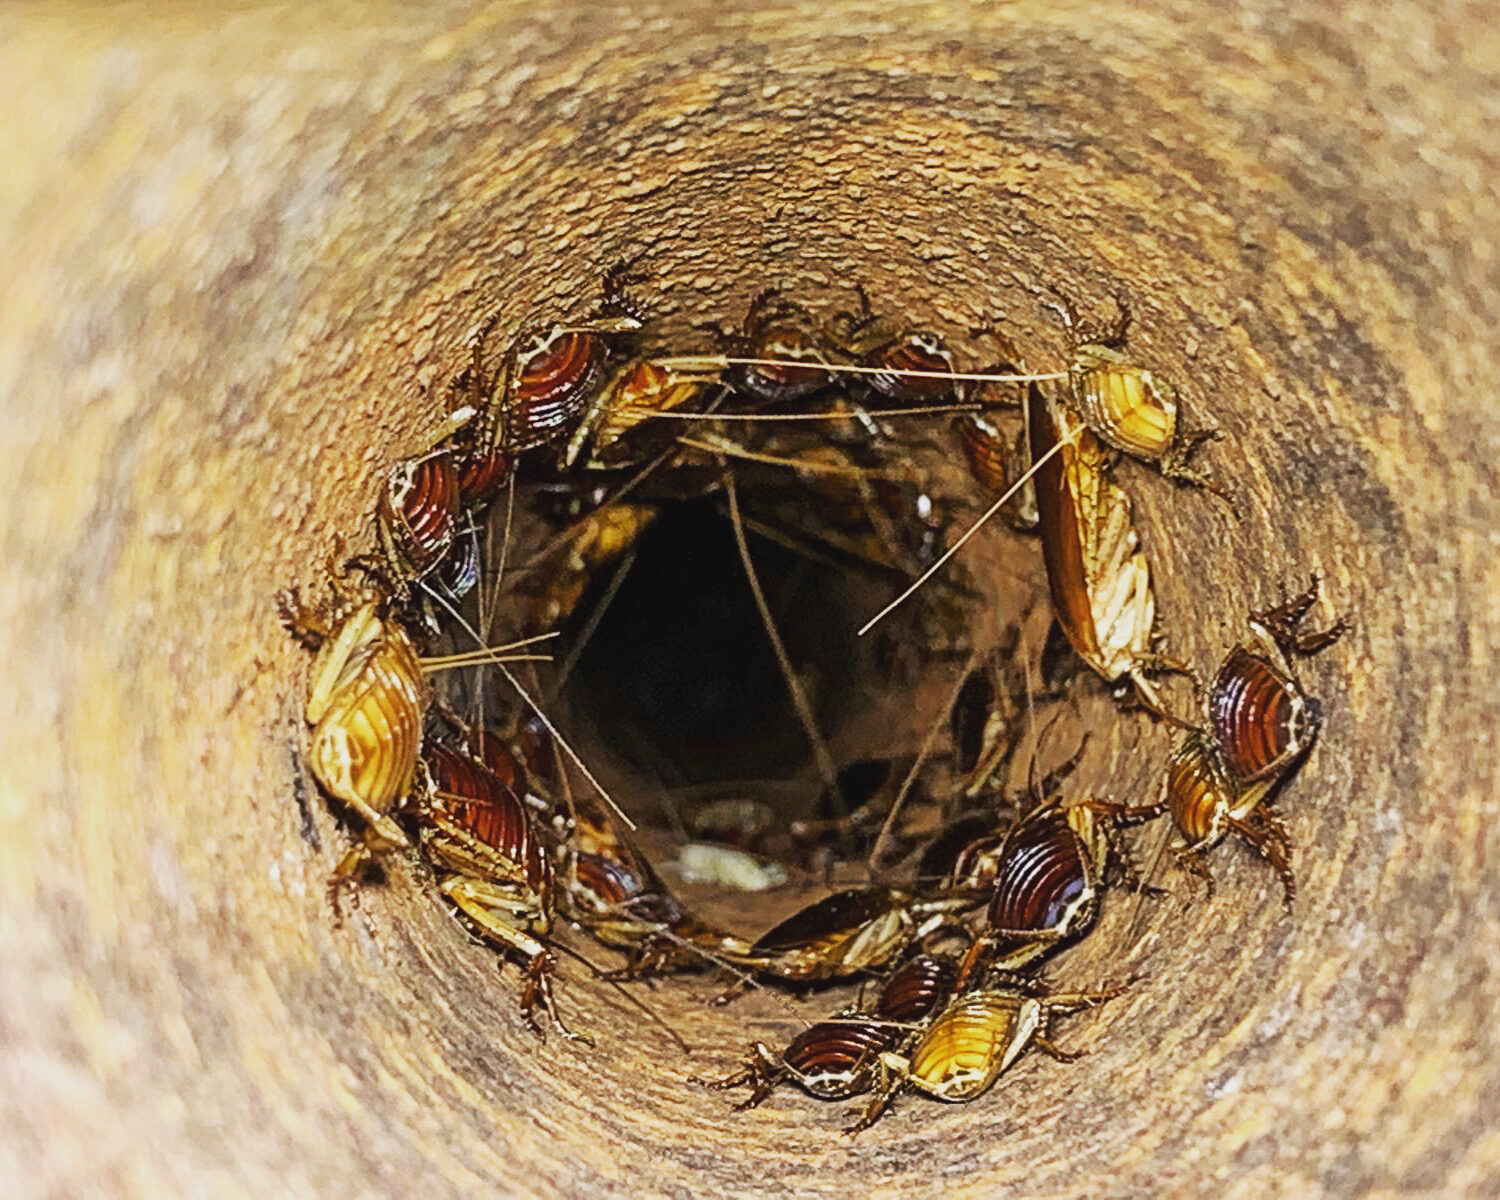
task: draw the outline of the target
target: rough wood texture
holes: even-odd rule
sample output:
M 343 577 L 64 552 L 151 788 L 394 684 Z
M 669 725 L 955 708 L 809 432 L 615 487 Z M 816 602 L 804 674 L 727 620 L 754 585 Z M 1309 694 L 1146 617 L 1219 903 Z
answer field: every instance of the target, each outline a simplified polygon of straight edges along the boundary
M 57 3 L 0 15 L 0 70 L 13 100 L 0 180 L 0 493 L 6 497 L 0 600 L 8 674 L 0 746 L 0 1176 L 32 1194 L 269 1194 L 1330 1195 L 1407 1191 L 1492 1194 L 1500 1184 L 1496 857 L 1497 462 L 1500 458 L 1495 31 L 1486 6 L 1156 3 L 1110 12 L 1093 3 L 759 6 L 722 0 L 601 10 L 520 4 L 115 13 Z M 1244 851 L 1221 851 L 1215 902 L 1161 910 L 1127 965 L 1148 975 L 1125 999 L 1063 1031 L 1093 1054 L 1072 1068 L 1028 1059 L 984 1102 L 956 1108 L 915 1100 L 853 1147 L 837 1134 L 841 1110 L 790 1095 L 743 1119 L 682 1081 L 737 1054 L 753 1008 L 712 1015 L 672 988 L 656 998 L 696 1044 L 723 1044 L 686 1062 L 612 994 L 565 970 L 561 1001 L 600 1049 L 536 1044 L 515 1018 L 512 985 L 404 871 L 340 930 L 321 891 L 342 837 L 297 766 L 304 658 L 275 625 L 273 589 L 313 578 L 336 530 L 358 535 L 383 462 L 420 435 L 480 318 L 585 297 L 605 262 L 642 249 L 658 310 L 730 316 L 763 280 L 832 289 L 857 276 L 882 300 L 952 328 L 1003 320 L 1041 364 L 1062 348 L 1041 287 L 1055 282 L 1103 312 L 1110 287 L 1127 287 L 1138 311 L 1133 349 L 1182 384 L 1188 406 L 1224 430 L 1208 460 L 1239 487 L 1245 519 L 1130 470 L 1174 643 L 1206 666 L 1242 631 L 1242 609 L 1315 566 L 1356 633 L 1306 671 L 1329 713 L 1325 738 L 1282 802 L 1298 847 L 1299 905 L 1284 918 L 1274 877 Z M 1149 761 L 1103 738 L 1089 772 L 1121 795 L 1146 785 Z M 1079 981 L 1120 970 L 1122 912 L 1061 969 Z M 321 852 L 299 834 L 305 795 Z

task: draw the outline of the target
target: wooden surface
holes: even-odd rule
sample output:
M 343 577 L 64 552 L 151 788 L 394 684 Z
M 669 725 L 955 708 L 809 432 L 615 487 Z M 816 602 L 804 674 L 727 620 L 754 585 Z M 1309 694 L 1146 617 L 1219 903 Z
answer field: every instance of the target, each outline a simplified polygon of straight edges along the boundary
M 1026 1195 L 1030 1196 L 1492 1194 L 1500 1184 L 1496 857 L 1497 504 L 1496 33 L 1481 5 L 961 4 L 713 4 L 254 8 L 141 12 L 56 4 L 0 13 L 0 72 L 11 94 L 0 173 L 1 629 L 8 674 L 0 732 L 0 1175 L 26 1195 Z M 657 312 L 731 317 L 763 281 L 832 290 L 858 277 L 886 304 L 947 328 L 1001 321 L 1042 366 L 1063 346 L 1041 288 L 1056 283 L 1105 312 L 1110 288 L 1127 287 L 1138 311 L 1132 349 L 1179 383 L 1187 405 L 1226 434 L 1207 457 L 1240 491 L 1244 519 L 1129 468 L 1172 646 L 1206 666 L 1243 632 L 1242 609 L 1315 566 L 1356 631 L 1305 674 L 1328 713 L 1324 738 L 1281 802 L 1297 845 L 1298 906 L 1283 917 L 1275 877 L 1244 851 L 1221 851 L 1213 903 L 1154 909 L 1148 938 L 1132 949 L 1118 907 L 1058 974 L 1082 982 L 1128 967 L 1148 976 L 1128 997 L 1063 1031 L 1092 1054 L 1071 1068 L 1029 1058 L 983 1102 L 956 1108 L 915 1099 L 853 1146 L 838 1134 L 842 1110 L 790 1094 L 741 1119 L 682 1080 L 737 1055 L 757 1008 L 708 1013 L 692 989 L 660 989 L 654 999 L 703 1050 L 687 1061 L 610 993 L 565 970 L 561 1002 L 600 1047 L 538 1046 L 513 1014 L 513 987 L 407 871 L 367 899 L 364 922 L 335 929 L 321 887 L 344 836 L 312 795 L 318 852 L 299 833 L 298 722 L 306 659 L 275 625 L 272 591 L 313 576 L 336 531 L 358 536 L 379 468 L 420 436 L 481 317 L 583 299 L 608 260 L 640 250 Z M 1166 735 L 1098 737 L 1085 775 L 1122 796 L 1146 787 Z

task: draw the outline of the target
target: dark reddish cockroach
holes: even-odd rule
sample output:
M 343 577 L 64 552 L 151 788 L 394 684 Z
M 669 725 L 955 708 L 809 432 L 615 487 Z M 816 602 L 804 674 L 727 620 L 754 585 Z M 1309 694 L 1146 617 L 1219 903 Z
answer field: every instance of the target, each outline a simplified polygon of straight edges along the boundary
M 956 424 L 960 443 L 971 475 L 991 497 L 1006 495 L 1022 477 L 1028 465 L 1024 428 L 1008 438 L 991 413 L 961 415 Z M 1028 480 L 1000 509 L 1000 517 L 1019 532 L 1033 532 L 1039 523 L 1034 482 Z
M 948 1001 L 958 983 L 958 965 L 949 957 L 921 952 L 911 956 L 897 966 L 883 985 L 875 1006 L 875 1014 L 884 1020 L 905 1024 L 922 1022 Z
M 537 326 L 517 337 L 504 352 L 497 370 L 487 378 L 481 368 L 481 352 L 490 328 L 481 331 L 469 380 L 473 406 L 479 415 L 474 424 L 473 452 L 484 460 L 499 452 L 507 457 L 568 437 L 589 403 L 619 335 L 641 328 L 641 317 L 624 290 L 629 277 L 621 265 L 604 275 L 602 296 L 589 316 L 578 322 Z
M 1306 591 L 1278 605 L 1252 613 L 1250 623 L 1256 638 L 1254 646 L 1237 645 L 1220 665 L 1206 698 L 1207 722 L 1226 771 L 1240 784 L 1279 778 L 1309 749 L 1321 726 L 1322 712 L 1317 700 L 1306 697 L 1289 664 L 1293 654 L 1312 655 L 1337 641 L 1349 626 L 1342 618 L 1327 629 L 1302 635 L 1297 628 L 1317 599 L 1319 584 L 1315 575 Z
M 434 786 L 419 814 L 422 847 L 439 874 L 439 889 L 482 937 L 525 960 L 526 980 L 520 1002 L 523 1019 L 539 1034 L 543 1033 L 533 1011 L 539 1002 L 561 1033 L 575 1039 L 558 1015 L 550 979 L 556 961 L 540 939 L 549 935 L 554 908 L 555 876 L 543 833 L 517 795 L 481 762 L 448 746 L 433 743 L 423 757 Z
M 887 1022 L 852 1015 L 811 1025 L 795 1037 L 779 1055 L 774 1055 L 764 1043 L 754 1042 L 746 1065 L 741 1071 L 717 1080 L 690 1079 L 717 1091 L 748 1084 L 754 1088 L 750 1096 L 734 1106 L 734 1111 L 743 1111 L 759 1105 L 782 1083 L 792 1083 L 819 1099 L 832 1100 L 849 1098 L 871 1090 L 882 1054 L 891 1050 L 908 1036 L 904 1030 Z
M 632 979 L 698 969 L 718 962 L 721 951 L 747 952 L 750 944 L 701 920 L 679 901 L 642 853 L 604 817 L 580 812 L 565 855 L 563 902 L 567 915 L 603 945 L 627 952 L 629 961 L 618 977 Z
M 733 356 L 782 360 L 775 363 L 730 366 L 722 378 L 735 392 L 756 405 L 787 403 L 801 400 L 830 385 L 834 377 L 818 364 L 827 364 L 831 347 L 826 334 L 807 310 L 769 288 L 753 298 L 741 331 L 716 330 L 721 346 Z
M 452 545 L 459 511 L 458 475 L 453 453 L 443 449 L 397 463 L 390 471 L 380 499 L 378 527 L 382 543 L 396 580 L 404 584 L 423 578 L 445 559 Z
M 816 981 L 845 977 L 889 963 L 915 937 L 916 923 L 912 898 L 885 886 L 840 890 L 798 911 L 759 938 L 745 953 L 723 952 L 723 957 L 738 966 L 788 982 Z
M 863 376 L 862 394 L 873 406 L 912 407 L 927 404 L 935 406 L 950 403 L 957 397 L 958 382 L 932 377 L 937 374 L 954 372 L 953 360 L 937 335 L 924 332 L 906 332 L 887 342 L 872 346 L 857 358 L 858 366 L 878 369 L 877 373 Z M 901 374 L 904 372 L 923 372 L 919 375 Z
M 1201 855 L 1232 831 L 1254 846 L 1279 874 L 1288 908 L 1295 896 L 1290 837 L 1281 820 L 1262 801 L 1307 753 L 1321 726 L 1321 710 L 1316 701 L 1307 697 L 1291 672 L 1289 658 L 1293 653 L 1314 654 L 1336 641 L 1349 626 L 1342 618 L 1325 630 L 1300 635 L 1296 629 L 1318 597 L 1317 577 L 1300 596 L 1250 615 L 1256 645 L 1234 647 L 1221 665 L 1204 701 L 1207 732 L 1188 731 L 1173 749 L 1157 803 L 1138 807 L 1094 803 L 1093 807 L 1126 820 L 1148 819 L 1169 811 L 1182 838 L 1174 848 L 1179 864 L 1213 885 Z

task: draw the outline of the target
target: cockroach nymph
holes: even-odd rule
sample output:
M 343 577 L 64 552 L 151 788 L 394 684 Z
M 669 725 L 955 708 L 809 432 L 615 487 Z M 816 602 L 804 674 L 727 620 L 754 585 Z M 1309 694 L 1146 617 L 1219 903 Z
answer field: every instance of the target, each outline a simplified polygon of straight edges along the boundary
M 310 674 L 305 716 L 312 731 L 307 752 L 307 763 L 324 790 L 357 813 L 368 826 L 366 845 L 371 852 L 410 845 L 408 837 L 389 815 L 409 796 L 415 779 L 428 693 L 415 647 L 402 626 L 385 616 L 381 599 L 367 596 L 329 621 L 303 605 L 288 591 L 276 598 L 283 622 L 295 636 L 318 651 Z M 346 875 L 357 866 L 352 859 L 339 868 Z
M 451 747 L 434 742 L 423 757 L 434 786 L 419 811 L 422 848 L 439 872 L 439 890 L 485 939 L 523 959 L 527 975 L 520 1002 L 523 1019 L 540 1035 L 534 1012 L 539 1002 L 562 1034 L 574 1038 L 558 1014 L 550 979 L 556 961 L 541 940 L 550 932 L 554 908 L 555 877 L 545 836 L 516 794 L 482 763 Z
M 1205 474 L 1186 465 L 1196 445 L 1217 435 L 1215 430 L 1203 430 L 1184 435 L 1179 431 L 1177 393 L 1169 382 L 1149 370 L 1134 364 L 1121 350 L 1131 315 L 1124 298 L 1117 298 L 1118 318 L 1108 329 L 1091 334 L 1078 334 L 1076 314 L 1070 302 L 1062 301 L 1057 307 L 1069 332 L 1077 337 L 1069 366 L 1069 383 L 1072 402 L 1092 432 L 1111 447 L 1154 464 L 1165 477 L 1224 494 Z
M 881 1056 L 905 1038 L 902 1028 L 887 1021 L 851 1015 L 813 1024 L 794 1037 L 778 1056 L 760 1041 L 753 1044 L 746 1066 L 740 1071 L 716 1080 L 692 1079 L 716 1091 L 748 1084 L 754 1089 L 749 1097 L 733 1106 L 735 1111 L 744 1111 L 759 1105 L 782 1083 L 792 1083 L 816 1098 L 827 1100 L 847 1099 L 869 1091 L 875 1080 Z
M 480 368 L 479 355 L 491 327 L 481 332 L 474 365 L 470 369 L 474 406 L 480 415 L 475 422 L 474 452 L 482 462 L 499 452 L 508 460 L 521 452 L 568 438 L 588 404 L 619 336 L 639 330 L 643 317 L 624 289 L 631 278 L 625 265 L 618 265 L 604 275 L 600 300 L 589 315 L 577 322 L 544 324 L 525 331 L 510 344 L 501 357 L 499 367 L 487 378 Z
M 846 1131 L 854 1135 L 874 1125 L 902 1092 L 915 1089 L 935 1099 L 963 1103 L 981 1096 L 1033 1044 L 1063 1062 L 1079 1056 L 1060 1049 L 1047 1037 L 1051 1016 L 1093 1007 L 1122 993 L 1123 987 L 1106 987 L 1094 992 L 1033 996 L 1008 988 L 994 988 L 960 995 L 931 1025 L 906 1056 L 887 1052 L 880 1055 L 877 1092 L 860 1119 Z
M 819 365 L 829 363 L 833 348 L 824 329 L 806 309 L 772 289 L 761 290 L 753 299 L 740 331 L 713 329 L 723 349 L 734 356 L 785 360 L 778 364 L 734 365 L 723 376 L 736 395 L 748 400 L 752 406 L 800 401 L 829 386 L 834 377 Z
M 403 584 L 423 578 L 443 560 L 453 543 L 460 502 L 459 477 L 452 452 L 441 448 L 413 459 L 403 460 L 390 469 L 380 500 L 378 528 L 382 545 L 395 578 Z
M 1263 801 L 1308 752 L 1322 724 L 1318 701 L 1307 697 L 1291 672 L 1290 654 L 1314 654 L 1335 642 L 1349 626 L 1342 617 L 1326 630 L 1300 635 L 1296 629 L 1318 597 L 1317 576 L 1298 597 L 1250 615 L 1255 644 L 1236 646 L 1224 659 L 1205 698 L 1205 731 L 1187 731 L 1172 751 L 1157 803 L 1141 806 L 1094 804 L 1094 808 L 1126 820 L 1149 819 L 1169 811 L 1182 839 L 1174 849 L 1180 865 L 1213 885 L 1201 855 L 1232 832 L 1259 850 L 1279 875 L 1289 909 L 1295 896 L 1290 836 L 1281 820 Z

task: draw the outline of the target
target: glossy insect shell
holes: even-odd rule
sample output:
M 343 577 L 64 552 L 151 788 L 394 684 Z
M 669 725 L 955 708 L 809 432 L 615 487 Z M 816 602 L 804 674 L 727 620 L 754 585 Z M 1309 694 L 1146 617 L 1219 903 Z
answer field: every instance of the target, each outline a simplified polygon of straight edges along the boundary
M 483 728 L 475 736 L 475 747 L 479 760 L 506 785 L 519 795 L 524 795 L 527 790 L 526 771 L 516 755 L 501 736 L 489 728 Z
M 746 333 L 741 342 L 749 357 L 799 360 L 817 363 L 827 361 L 824 340 L 813 327 L 812 318 L 797 305 L 765 295 L 756 299 L 746 320 Z M 797 401 L 828 385 L 832 379 L 830 373 L 815 366 L 777 365 L 733 366 L 726 376 L 736 391 L 770 403 Z
M 447 555 L 438 563 L 431 576 L 432 580 L 449 598 L 460 599 L 477 585 L 480 573 L 480 553 L 477 538 L 466 534 L 456 538 Z
M 1239 646 L 1226 657 L 1215 676 L 1207 697 L 1208 720 L 1223 764 L 1231 776 L 1241 783 L 1273 778 L 1284 772 L 1292 762 L 1309 748 L 1316 735 L 1319 723 L 1316 707 L 1306 700 L 1294 680 L 1270 660 Z
M 704 393 L 708 385 L 701 379 L 682 377 L 650 360 L 642 360 L 628 364 L 616 373 L 605 387 L 598 403 L 591 431 L 582 424 L 570 445 L 564 464 L 570 465 L 580 452 L 585 437 L 592 436 L 592 450 L 595 460 L 609 460 L 611 449 L 639 425 L 650 420 L 651 414 L 672 411 L 692 402 Z
M 305 717 L 313 728 L 308 759 L 310 768 L 328 792 L 364 813 L 385 814 L 410 792 L 415 774 L 427 697 L 417 653 L 401 626 L 382 619 L 373 601 L 356 610 L 320 650 L 313 667 Z
M 458 486 L 462 504 L 471 509 L 482 509 L 490 504 L 507 482 L 511 472 L 512 464 L 509 456 L 496 449 L 488 453 L 474 451 L 463 456 L 458 469 Z
M 1242 817 L 1255 807 L 1266 789 L 1259 785 L 1242 791 L 1226 776 L 1209 741 L 1195 732 L 1188 732 L 1179 742 L 1171 755 L 1163 785 L 1162 797 L 1176 824 L 1190 846 L 1209 845 L 1224 835 L 1226 816 Z
M 903 371 L 951 373 L 954 369 L 951 357 L 934 334 L 913 332 L 875 348 L 861 358 L 860 366 L 888 369 L 864 378 L 866 391 L 895 404 L 937 404 L 953 398 L 956 382 L 928 376 L 909 377 L 897 373 Z
M 1044 560 L 1055 614 L 1066 637 L 1080 656 L 1108 682 L 1133 672 L 1139 660 L 1149 653 L 1154 619 L 1154 597 L 1146 557 L 1139 551 L 1128 496 L 1107 477 L 1108 454 L 1090 430 L 1074 426 L 1062 408 L 1050 405 L 1035 386 L 1027 394 L 1027 429 L 1032 461 L 1040 464 L 1034 478 Z M 1077 440 L 1043 462 L 1044 455 L 1076 429 Z
M 1017 1058 L 1040 1028 L 1043 1011 L 1038 1001 L 1011 993 L 981 992 L 964 997 L 942 1013 L 913 1050 L 909 1062 L 910 1084 L 937 1099 L 958 1102 L 971 1100 L 984 1093 Z
M 403 461 L 390 471 L 380 504 L 381 526 L 394 552 L 414 577 L 422 577 L 446 556 L 452 544 L 459 503 L 458 476 L 452 453 L 440 451 L 420 458 Z
M 440 744 L 433 744 L 423 756 L 437 792 L 432 801 L 434 811 L 440 814 L 452 828 L 460 830 L 489 852 L 519 869 L 529 887 L 544 898 L 544 906 L 550 909 L 553 869 L 532 818 L 514 792 L 483 764 L 456 749 Z M 455 865 L 451 851 L 439 855 Z
M 1156 379 L 1150 371 L 1130 364 L 1120 352 L 1100 345 L 1084 345 L 1077 349 L 1070 371 L 1074 400 L 1091 429 L 1108 444 L 1126 452 L 1155 462 L 1171 451 L 1176 433 L 1177 407 L 1174 390 L 1165 381 Z
M 915 955 L 899 965 L 884 984 L 876 1004 L 876 1014 L 887 1021 L 910 1023 L 922 1021 L 947 1001 L 957 981 L 957 973 L 954 963 L 949 959 L 923 953 Z
M 521 353 L 509 378 L 507 393 L 502 402 L 502 449 L 513 454 L 566 437 L 585 408 L 608 351 L 604 334 L 585 330 L 568 330 L 552 332 L 539 346 Z
M 1103 868 L 1104 843 L 1093 815 L 1086 809 L 1048 805 L 1024 818 L 1007 837 L 989 908 L 989 922 L 995 929 L 1073 934 L 1089 926 L 1097 912 L 1096 880 Z
M 798 911 L 774 927 L 754 943 L 754 951 L 776 951 L 804 946 L 831 936 L 855 930 L 888 913 L 896 907 L 897 901 L 890 889 L 875 887 L 838 891 Z
M 1019 441 L 1010 441 L 991 417 L 985 414 L 966 414 L 957 421 L 958 436 L 971 475 L 990 496 L 999 497 L 1009 490 L 1025 471 L 1024 433 Z M 1034 483 L 1029 480 L 1001 508 L 1000 515 L 1012 527 L 1025 532 L 1035 529 L 1039 520 Z
M 843 1099 L 869 1090 L 881 1053 L 891 1049 L 902 1036 L 902 1031 L 887 1024 L 849 1020 L 816 1023 L 795 1037 L 782 1053 L 782 1062 L 795 1074 L 798 1084 L 812 1095 L 822 1099 Z

